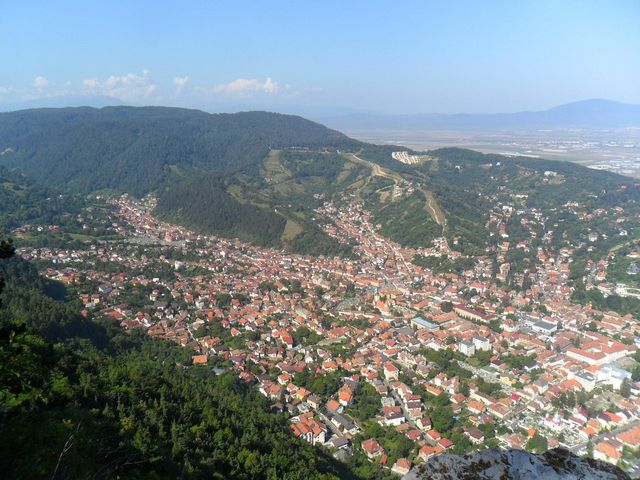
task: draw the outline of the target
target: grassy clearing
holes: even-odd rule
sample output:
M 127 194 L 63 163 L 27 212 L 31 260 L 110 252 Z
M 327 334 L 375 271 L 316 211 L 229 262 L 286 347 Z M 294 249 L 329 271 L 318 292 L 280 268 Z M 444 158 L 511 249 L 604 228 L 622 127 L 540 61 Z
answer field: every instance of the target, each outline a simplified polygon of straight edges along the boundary
M 278 184 L 291 178 L 292 174 L 283 164 L 280 158 L 280 150 L 271 150 L 269 154 L 263 163 L 263 174 L 265 179 L 272 184 Z
M 345 180 L 357 166 L 353 163 L 349 161 L 346 161 L 343 170 L 339 173 L 336 179 L 336 184 L 340 184 L 345 181 Z
M 281 238 L 284 242 L 293 240 L 296 236 L 304 231 L 302 227 L 296 222 L 288 218 L 283 232 Z

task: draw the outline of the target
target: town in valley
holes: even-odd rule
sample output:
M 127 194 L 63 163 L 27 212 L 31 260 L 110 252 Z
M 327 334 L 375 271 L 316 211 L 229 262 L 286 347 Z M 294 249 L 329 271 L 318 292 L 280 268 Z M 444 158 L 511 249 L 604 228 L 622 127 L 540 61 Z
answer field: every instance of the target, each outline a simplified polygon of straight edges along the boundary
M 230 371 L 258 390 L 289 418 L 291 434 L 330 449 L 337 458 L 357 455 L 403 476 L 415 465 L 441 453 L 465 453 L 492 445 L 541 452 L 560 445 L 575 453 L 636 469 L 640 432 L 640 354 L 635 334 L 640 326 L 637 318 L 570 302 L 572 247 L 550 248 L 553 232 L 548 230 L 536 252 L 537 270 L 521 278 L 518 290 L 508 285 L 511 265 L 505 260 L 510 250 L 531 250 L 531 242 L 510 243 L 505 219 L 518 212 L 533 234 L 545 220 L 538 210 L 516 212 L 514 205 L 496 205 L 489 217 L 501 238 L 496 249 L 483 256 L 466 258 L 441 236 L 428 248 L 404 248 L 380 234 L 369 213 L 356 198 L 322 202 L 317 217 L 333 221 L 320 225 L 326 233 L 354 249 L 351 257 L 304 256 L 255 246 L 237 240 L 200 234 L 153 217 L 154 196 L 139 200 L 126 196 L 95 196 L 75 221 L 89 231 L 97 225 L 110 232 L 104 239 L 69 247 L 23 246 L 17 251 L 22 258 L 35 263 L 45 277 L 63 282 L 80 300 L 83 315 L 111 318 L 126 330 L 142 329 L 150 336 L 170 340 L 192 351 L 192 364 L 183 368 L 211 368 L 212 375 Z M 588 262 L 583 275 L 588 289 L 621 290 L 606 277 L 613 254 L 599 262 Z M 17 240 L 60 231 L 57 225 L 25 225 L 11 232 Z M 412 261 L 417 258 L 463 263 L 464 269 L 437 273 Z M 615 208 L 594 214 L 610 217 L 623 241 L 625 212 Z M 632 258 L 625 266 L 630 279 L 639 273 Z M 574 204 L 575 213 L 590 222 L 591 217 Z

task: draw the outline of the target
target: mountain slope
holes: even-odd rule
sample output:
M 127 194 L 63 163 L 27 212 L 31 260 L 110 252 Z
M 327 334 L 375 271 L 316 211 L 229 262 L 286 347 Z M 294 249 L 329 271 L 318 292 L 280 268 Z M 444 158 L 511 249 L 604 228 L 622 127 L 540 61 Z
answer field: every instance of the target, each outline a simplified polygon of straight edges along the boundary
M 77 213 L 83 200 L 75 195 L 66 195 L 59 189 L 40 185 L 32 179 L 19 173 L 10 171 L 4 167 L 0 166 L 0 235 L 12 229 L 25 224 L 40 223 L 54 223 L 61 224 L 66 222 L 72 213 Z
M 0 114 L 0 152 L 6 152 L 0 160 L 3 164 L 20 167 L 22 171 L 38 180 L 68 185 L 82 192 L 88 192 L 106 188 L 121 190 L 140 196 L 166 185 L 168 179 L 204 170 L 228 173 L 251 168 L 267 156 L 270 148 L 291 147 L 319 147 L 347 148 L 355 146 L 358 142 L 320 125 L 298 117 L 262 112 L 247 112 L 235 114 L 208 114 L 201 111 L 158 107 L 107 107 L 100 109 L 84 107 L 78 108 L 26 110 Z
M 361 143 L 300 117 L 260 112 L 213 115 L 193 110 L 153 107 L 107 107 L 101 109 L 79 108 L 30 110 L 0 114 L 0 164 L 16 168 L 42 183 L 63 187 L 72 192 L 86 193 L 106 189 L 140 196 L 154 192 L 160 197 L 159 213 L 165 217 L 188 225 L 199 231 L 214 232 L 273 247 L 285 246 L 304 253 L 311 246 L 319 246 L 318 253 L 337 254 L 346 250 L 309 222 L 309 211 L 299 213 L 288 207 L 296 196 L 307 199 L 307 186 L 313 186 L 319 192 L 325 191 L 340 172 L 311 166 L 312 160 L 295 160 L 296 167 L 289 170 L 289 183 L 298 185 L 288 190 L 281 185 L 277 192 L 267 192 L 268 158 L 275 149 L 293 149 L 291 155 L 303 156 L 303 150 L 314 149 L 322 160 L 321 150 L 356 149 Z M 281 202 L 280 213 L 273 212 Z

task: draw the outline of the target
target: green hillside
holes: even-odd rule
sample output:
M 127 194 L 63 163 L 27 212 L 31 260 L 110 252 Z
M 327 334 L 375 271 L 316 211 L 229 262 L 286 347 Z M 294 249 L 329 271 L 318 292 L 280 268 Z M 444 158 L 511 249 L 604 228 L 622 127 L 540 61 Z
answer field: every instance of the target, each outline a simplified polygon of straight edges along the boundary
M 435 237 L 444 235 L 469 254 L 483 253 L 491 233 L 485 225 L 493 204 L 508 201 L 527 208 L 536 208 L 558 220 L 563 233 L 575 230 L 575 218 L 561 211 L 566 202 L 578 202 L 592 209 L 626 204 L 633 212 L 640 197 L 637 184 L 624 176 L 588 169 L 572 163 L 518 157 L 510 158 L 453 148 L 428 151 L 422 162 L 409 165 L 392 159 L 392 152 L 403 148 L 365 144 L 299 117 L 262 112 L 214 115 L 194 110 L 153 107 L 109 107 L 101 109 L 81 108 L 31 110 L 0 114 L 0 164 L 31 177 L 28 200 L 11 179 L 0 184 L 0 193 L 21 209 L 32 208 L 36 210 L 20 218 L 38 218 L 38 209 L 46 208 L 41 215 L 54 217 L 60 209 L 45 207 L 41 197 L 54 186 L 65 195 L 79 195 L 98 191 L 125 192 L 138 196 L 154 193 L 158 199 L 157 215 L 167 220 L 185 225 L 197 231 L 235 237 L 267 247 L 284 248 L 301 253 L 349 255 L 349 248 L 326 235 L 318 225 L 331 222 L 313 211 L 327 200 L 360 199 L 371 212 L 382 233 L 406 246 L 428 246 Z M 518 240 L 529 234 L 516 226 L 511 240 Z M 11 224 L 11 218 L 5 215 L 5 223 Z
M 536 209 L 556 222 L 554 240 L 561 241 L 564 232 L 574 232 L 578 227 L 577 217 L 566 208 L 566 204 L 578 204 L 587 211 L 618 206 L 627 209 L 630 215 L 639 210 L 640 190 L 638 182 L 630 178 L 607 172 L 599 171 L 568 162 L 522 157 L 510 158 L 498 155 L 488 155 L 464 149 L 448 148 L 427 152 L 434 160 L 416 167 L 416 175 L 424 179 L 444 212 L 447 220 L 446 234 L 451 237 L 461 235 L 465 241 L 479 248 L 487 241 L 489 232 L 484 226 L 491 208 L 499 203 L 511 203 L 517 207 Z M 510 242 L 529 239 L 529 233 L 511 224 Z
M 241 171 L 258 163 L 268 154 L 270 148 L 297 146 L 313 148 L 324 147 L 347 148 L 359 143 L 339 133 L 299 117 L 262 112 L 247 112 L 235 114 L 208 114 L 201 111 L 158 107 L 106 107 L 101 109 L 85 108 L 45 109 L 0 113 L 0 151 L 4 152 L 2 162 L 17 167 L 38 180 L 69 185 L 84 193 L 106 188 L 126 191 L 141 196 L 164 185 L 173 176 L 201 170 L 213 170 L 225 173 Z
M 0 235 L 25 224 L 45 224 L 54 223 L 60 225 L 69 225 L 86 201 L 82 196 L 70 193 L 61 189 L 43 185 L 20 173 L 11 171 L 4 167 L 0 166 Z
M 309 221 L 309 201 L 300 207 L 299 198 L 307 198 L 307 187 L 314 185 L 318 192 L 328 190 L 339 172 L 314 163 L 327 157 L 309 158 L 286 170 L 290 185 L 270 183 L 271 153 L 280 149 L 295 149 L 298 155 L 307 150 L 322 152 L 357 148 L 360 143 L 332 130 L 299 117 L 262 112 L 213 115 L 193 110 L 153 107 L 108 107 L 103 109 L 81 108 L 32 110 L 0 114 L 0 164 L 19 170 L 42 184 L 53 185 L 72 193 L 86 193 L 104 190 L 129 193 L 139 196 L 155 192 L 159 197 L 159 213 L 165 217 L 188 225 L 198 230 L 234 236 L 266 246 L 285 247 L 306 253 L 312 247 L 320 253 L 339 254 L 348 250 L 333 241 Z M 279 201 L 283 204 L 278 215 L 274 212 Z M 297 205 L 294 209 L 287 206 L 295 200 Z

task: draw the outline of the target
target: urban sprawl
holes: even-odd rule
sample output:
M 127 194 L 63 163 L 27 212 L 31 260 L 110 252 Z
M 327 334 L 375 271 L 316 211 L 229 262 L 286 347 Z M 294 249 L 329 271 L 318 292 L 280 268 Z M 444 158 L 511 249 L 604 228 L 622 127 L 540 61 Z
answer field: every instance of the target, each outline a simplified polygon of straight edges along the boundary
M 335 456 L 361 455 L 402 476 L 416 464 L 443 452 L 461 453 L 489 446 L 535 450 L 560 446 L 632 469 L 637 468 L 640 443 L 640 383 L 631 377 L 638 344 L 633 332 L 639 329 L 638 319 L 571 303 L 568 278 L 573 250 L 538 248 L 536 276 L 527 290 L 514 291 L 498 280 L 508 277 L 510 265 L 499 261 L 511 249 L 530 249 L 528 242 L 511 243 L 502 217 L 510 214 L 510 207 L 496 207 L 489 220 L 501 226 L 497 271 L 490 257 L 474 257 L 471 267 L 459 273 L 436 274 L 411 262 L 416 256 L 458 259 L 462 256 L 443 238 L 436 239 L 430 248 L 407 249 L 379 234 L 364 206 L 353 199 L 338 204 L 327 202 L 317 210 L 318 217 L 333 220 L 321 226 L 328 235 L 353 246 L 353 257 L 308 257 L 254 246 L 235 240 L 197 234 L 183 227 L 158 220 L 153 215 L 154 197 L 136 200 L 126 196 L 101 200 L 110 206 L 107 223 L 115 238 L 68 249 L 24 247 L 19 252 L 22 258 L 35 261 L 45 276 L 63 282 L 82 299 L 82 315 L 111 317 L 126 329 L 143 328 L 148 335 L 172 341 L 191 351 L 193 365 L 208 365 L 214 374 L 232 371 L 271 400 L 272 409 L 287 413 L 293 435 L 331 449 Z M 590 263 L 586 276 L 587 288 L 616 289 L 606 283 L 606 262 Z M 24 226 L 13 233 L 17 238 L 33 229 L 56 229 L 52 226 Z M 89 223 L 94 212 L 90 207 L 78 221 Z M 528 212 L 531 223 L 540 220 L 536 211 Z

